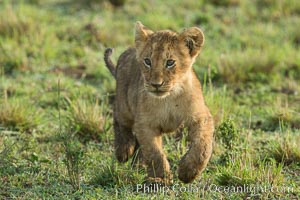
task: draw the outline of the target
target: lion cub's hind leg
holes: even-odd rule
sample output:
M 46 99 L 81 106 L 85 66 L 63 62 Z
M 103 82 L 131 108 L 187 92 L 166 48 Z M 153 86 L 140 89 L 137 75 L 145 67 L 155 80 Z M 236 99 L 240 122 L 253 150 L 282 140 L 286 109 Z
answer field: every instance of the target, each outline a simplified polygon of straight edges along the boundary
M 115 147 L 115 153 L 116 157 L 119 162 L 126 162 L 133 154 L 135 149 L 136 141 L 136 140 L 132 133 L 132 129 L 128 127 L 124 126 L 120 124 L 115 120 L 114 123 L 115 143 L 114 141 Z

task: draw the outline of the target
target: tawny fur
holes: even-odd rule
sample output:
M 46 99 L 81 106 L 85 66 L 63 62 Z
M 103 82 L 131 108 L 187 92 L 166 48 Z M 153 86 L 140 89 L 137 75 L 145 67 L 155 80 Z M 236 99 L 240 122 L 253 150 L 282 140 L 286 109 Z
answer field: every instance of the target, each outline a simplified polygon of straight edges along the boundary
M 199 54 L 204 42 L 204 36 L 201 30 L 195 27 L 184 30 L 181 34 L 169 30 L 154 32 L 144 27 L 140 22 L 136 22 L 135 47 L 127 50 L 120 56 L 117 65 L 115 74 L 117 83 L 114 113 L 115 151 L 117 159 L 121 162 L 126 162 L 134 153 L 138 146 L 140 148 L 142 157 L 147 166 L 148 176 L 149 180 L 159 181 L 168 185 L 172 178 L 168 161 L 163 149 L 162 140 L 162 134 L 176 131 L 183 123 L 188 129 L 188 138 L 190 142 L 190 147 L 179 163 L 178 177 L 182 181 L 186 183 L 192 182 L 204 169 L 208 162 L 212 152 L 212 146 L 214 126 L 212 117 L 208 109 L 205 104 L 200 83 L 195 74 L 192 68 L 195 59 Z M 111 53 L 105 53 L 105 61 L 111 71 L 113 65 L 109 57 Z M 175 64 L 172 68 L 168 69 L 166 63 L 168 59 L 174 60 Z M 151 67 L 144 65 L 144 58 L 149 58 L 151 61 Z

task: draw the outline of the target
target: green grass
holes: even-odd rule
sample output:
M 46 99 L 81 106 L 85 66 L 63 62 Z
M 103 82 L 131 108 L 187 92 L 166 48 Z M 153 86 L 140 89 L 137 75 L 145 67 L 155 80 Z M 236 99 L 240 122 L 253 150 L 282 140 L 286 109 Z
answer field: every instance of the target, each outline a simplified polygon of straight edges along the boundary
M 127 0 L 123 6 L 114 6 L 107 0 L 72 1 L 68 0 L 32 0 L 14 1 L 5 0 L 0 2 L 0 199 L 147 199 L 151 198 L 212 199 L 295 199 L 300 198 L 300 68 L 300 4 L 298 0 L 283 1 L 279 0 L 230 0 L 210 1 L 206 0 L 166 1 L 159 0 L 147 1 Z M 174 183 L 167 192 L 159 192 L 145 193 L 136 191 L 138 184 L 143 184 L 146 172 L 142 166 L 131 166 L 131 160 L 125 164 L 119 164 L 114 157 L 112 119 L 112 101 L 115 91 L 115 81 L 104 65 L 103 54 L 106 47 L 114 47 L 114 61 L 127 48 L 134 45 L 133 29 L 135 21 L 141 21 L 147 26 L 155 30 L 170 29 L 178 31 L 190 26 L 199 26 L 203 29 L 206 39 L 202 53 L 195 63 L 194 68 L 202 84 L 206 101 L 215 120 L 216 133 L 213 155 L 207 168 L 199 178 L 191 184 L 185 186 L 177 178 L 177 169 L 179 161 L 189 147 L 185 138 L 177 142 L 174 135 L 164 136 L 164 144 L 174 177 Z M 251 191 L 233 192 L 244 185 L 257 188 Z

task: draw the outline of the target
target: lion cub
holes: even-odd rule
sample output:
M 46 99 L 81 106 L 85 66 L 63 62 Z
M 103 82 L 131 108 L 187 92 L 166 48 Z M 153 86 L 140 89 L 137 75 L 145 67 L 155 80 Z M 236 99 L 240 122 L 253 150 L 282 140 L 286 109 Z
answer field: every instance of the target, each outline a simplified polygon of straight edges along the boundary
M 188 138 L 190 142 L 190 147 L 179 163 L 179 179 L 186 183 L 192 182 L 204 169 L 208 162 L 212 152 L 213 133 L 214 129 L 212 116 L 205 104 L 201 89 L 201 85 L 194 72 L 192 66 L 196 58 L 199 54 L 204 42 L 204 36 L 201 30 L 195 27 L 189 28 L 180 33 L 167 30 L 154 32 L 137 22 L 135 28 L 135 47 L 127 50 L 120 56 L 116 68 L 110 58 L 113 49 L 106 49 L 104 59 L 107 66 L 116 80 L 116 95 L 114 111 L 115 153 L 119 162 L 126 162 L 134 153 L 140 147 L 142 158 L 147 166 L 148 178 L 151 181 L 169 184 L 172 178 L 168 161 L 163 149 L 162 138 L 162 134 L 176 131 L 183 123 L 188 129 Z

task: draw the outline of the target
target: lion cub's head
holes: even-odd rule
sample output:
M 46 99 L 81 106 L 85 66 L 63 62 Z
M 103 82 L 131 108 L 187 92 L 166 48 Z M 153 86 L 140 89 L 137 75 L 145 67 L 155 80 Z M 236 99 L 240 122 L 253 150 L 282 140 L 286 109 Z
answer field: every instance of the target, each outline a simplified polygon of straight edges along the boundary
M 135 42 L 137 53 L 137 59 L 140 63 L 141 69 L 145 84 L 144 86 L 146 91 L 156 97 L 162 98 L 167 96 L 173 92 L 178 92 L 183 87 L 181 83 L 189 77 L 193 62 L 200 52 L 204 42 L 204 36 L 201 30 L 195 27 L 189 28 L 178 34 L 178 33 L 172 31 L 166 30 L 154 32 L 144 26 L 139 21 L 136 23 Z

